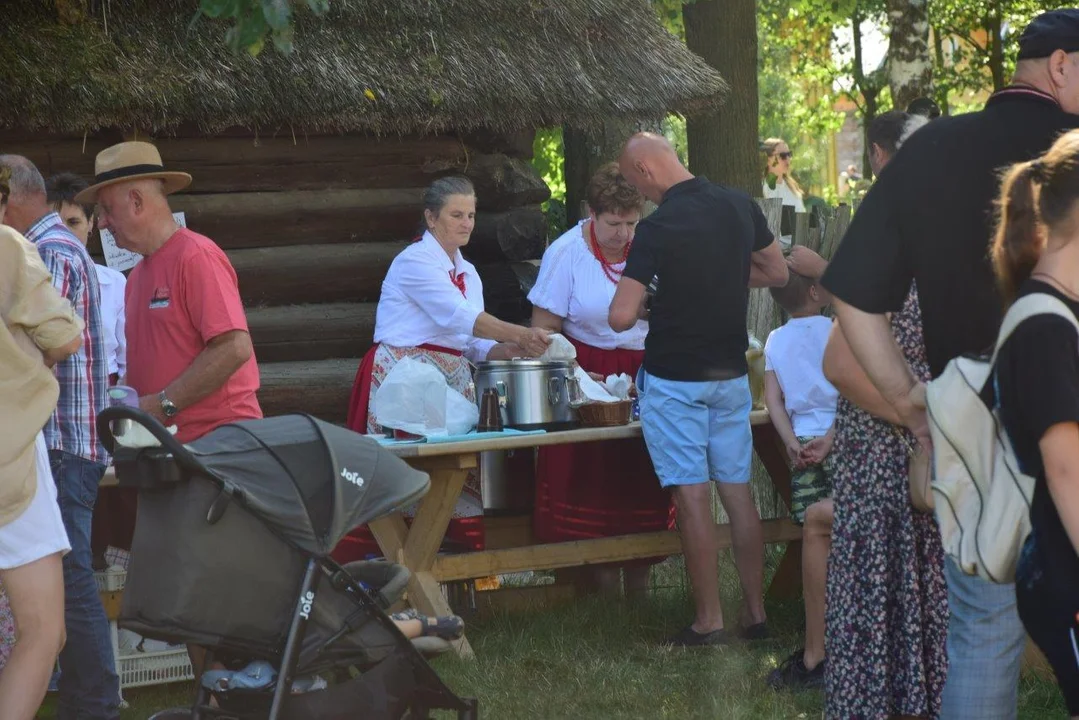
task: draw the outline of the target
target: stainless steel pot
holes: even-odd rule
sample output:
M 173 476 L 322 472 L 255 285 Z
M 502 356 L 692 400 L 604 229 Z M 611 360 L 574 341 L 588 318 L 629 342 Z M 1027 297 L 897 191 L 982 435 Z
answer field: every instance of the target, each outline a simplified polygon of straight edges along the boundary
M 494 388 L 498 394 L 505 427 L 524 430 L 533 429 L 555 430 L 576 427 L 579 421 L 574 408 L 584 400 L 570 362 L 561 361 L 511 360 L 482 362 L 478 364 L 475 380 L 477 402 L 487 388 Z

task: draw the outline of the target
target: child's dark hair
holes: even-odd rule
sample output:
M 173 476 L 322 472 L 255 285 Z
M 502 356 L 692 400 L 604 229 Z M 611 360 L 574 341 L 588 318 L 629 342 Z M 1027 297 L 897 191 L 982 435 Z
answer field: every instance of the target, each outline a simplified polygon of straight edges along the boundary
M 1061 136 L 1043 157 L 1014 165 L 1005 173 L 998 202 L 998 223 L 991 250 L 991 256 L 999 287 L 1004 300 L 1009 304 L 1015 299 L 1019 288 L 1030 276 L 1046 245 L 1048 231 L 1063 229 L 1064 223 L 1069 222 L 1074 203 L 1079 199 L 1079 131 L 1073 130 Z
M 770 288 L 771 295 L 784 311 L 792 315 L 805 309 L 811 300 L 810 293 L 811 288 L 816 284 L 815 280 L 790 270 L 787 284 L 782 287 L 774 287 Z
M 89 186 L 88 182 L 74 173 L 64 172 L 51 176 L 46 182 L 47 201 L 56 211 L 60 210 L 62 203 L 80 206 L 83 210 L 88 221 L 94 213 L 94 206 L 75 202 L 76 195 Z

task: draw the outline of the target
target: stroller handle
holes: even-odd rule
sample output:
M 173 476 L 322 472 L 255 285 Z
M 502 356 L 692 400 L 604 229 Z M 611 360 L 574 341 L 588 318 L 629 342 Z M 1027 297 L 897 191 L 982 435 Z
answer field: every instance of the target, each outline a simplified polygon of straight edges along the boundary
M 156 418 L 142 410 L 127 406 L 111 406 L 99 413 L 96 420 L 96 427 L 102 443 L 110 454 L 115 454 L 116 440 L 112 428 L 112 422 L 120 420 L 130 420 L 142 426 L 161 443 L 162 447 L 171 453 L 178 464 L 187 471 L 198 472 L 203 471 L 203 466 L 192 453 L 177 440 Z

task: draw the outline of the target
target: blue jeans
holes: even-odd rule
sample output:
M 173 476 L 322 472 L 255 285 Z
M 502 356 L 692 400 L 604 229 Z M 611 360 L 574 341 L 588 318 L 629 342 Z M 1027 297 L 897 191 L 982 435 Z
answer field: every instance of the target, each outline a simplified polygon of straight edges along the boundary
M 55 720 L 119 720 L 119 686 L 108 621 L 98 593 L 93 573 L 90 539 L 92 514 L 98 488 L 106 467 L 65 452 L 50 450 L 49 456 L 62 516 L 72 549 L 63 559 L 65 594 L 65 616 L 67 640 L 60 656 L 59 700 Z
M 1018 615 L 1014 585 L 994 584 L 975 576 L 965 575 L 952 558 L 946 558 L 945 573 L 948 586 L 950 616 L 947 641 L 949 668 L 942 701 L 941 720 L 1014 720 L 1017 716 L 1018 682 L 1026 635 Z

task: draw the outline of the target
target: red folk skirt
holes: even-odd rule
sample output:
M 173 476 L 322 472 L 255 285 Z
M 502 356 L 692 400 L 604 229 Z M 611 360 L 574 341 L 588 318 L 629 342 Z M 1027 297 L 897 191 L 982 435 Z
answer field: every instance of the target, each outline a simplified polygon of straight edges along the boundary
M 539 542 L 558 542 L 673 529 L 675 520 L 674 507 L 668 492 L 661 487 L 643 439 L 629 439 L 545 447 L 538 449 L 534 535 Z M 584 370 L 604 375 L 625 373 L 634 378 L 643 360 L 643 351 L 619 349 L 604 351 L 568 337 L 576 348 L 578 362 Z
M 360 363 L 351 395 L 346 427 L 356 432 L 367 434 L 375 356 L 380 345 L 375 344 L 369 350 Z M 471 550 L 482 550 L 484 546 L 484 528 L 482 516 L 451 519 L 442 547 L 447 552 Z M 342 564 L 371 557 L 381 557 L 381 549 L 367 526 L 361 526 L 342 539 L 332 553 L 333 559 Z M 431 352 L 439 352 L 457 356 L 462 355 L 459 351 L 426 344 L 418 347 Z M 406 524 L 411 524 L 412 518 L 405 517 Z

